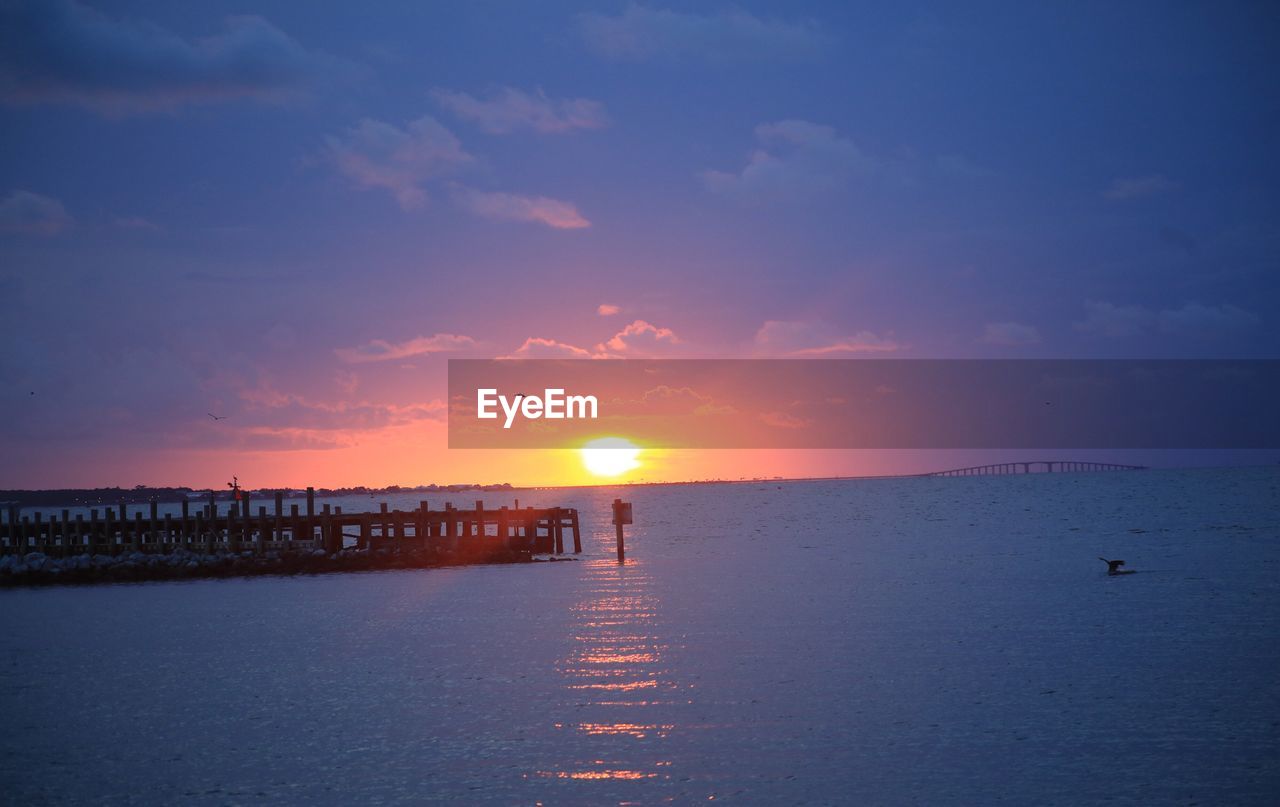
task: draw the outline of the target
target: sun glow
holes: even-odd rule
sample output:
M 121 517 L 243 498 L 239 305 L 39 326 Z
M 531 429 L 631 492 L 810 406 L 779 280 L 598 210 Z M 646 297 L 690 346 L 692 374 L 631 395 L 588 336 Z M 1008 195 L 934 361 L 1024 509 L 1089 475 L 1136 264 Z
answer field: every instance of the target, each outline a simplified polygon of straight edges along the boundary
M 640 466 L 639 458 L 640 448 L 624 438 L 616 437 L 594 439 L 580 449 L 583 464 L 587 471 L 597 476 L 613 477 L 623 474 Z

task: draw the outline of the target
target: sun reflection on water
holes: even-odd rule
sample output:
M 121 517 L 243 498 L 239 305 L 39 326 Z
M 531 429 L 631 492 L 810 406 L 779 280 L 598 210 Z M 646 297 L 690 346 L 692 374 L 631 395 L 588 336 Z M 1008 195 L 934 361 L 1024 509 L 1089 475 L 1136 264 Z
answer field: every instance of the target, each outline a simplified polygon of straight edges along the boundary
M 665 743 L 678 728 L 672 717 L 671 707 L 689 702 L 678 696 L 684 688 L 671 674 L 668 657 L 672 649 L 671 638 L 661 629 L 662 608 L 644 564 L 633 558 L 623 567 L 609 557 L 584 561 L 586 582 L 581 600 L 570 609 L 572 648 L 556 667 L 564 681 L 567 708 L 574 718 L 555 724 L 555 728 L 583 738 L 582 749 L 590 749 L 588 758 L 566 759 L 553 770 L 538 770 L 534 777 L 569 780 L 671 780 L 672 759 Z

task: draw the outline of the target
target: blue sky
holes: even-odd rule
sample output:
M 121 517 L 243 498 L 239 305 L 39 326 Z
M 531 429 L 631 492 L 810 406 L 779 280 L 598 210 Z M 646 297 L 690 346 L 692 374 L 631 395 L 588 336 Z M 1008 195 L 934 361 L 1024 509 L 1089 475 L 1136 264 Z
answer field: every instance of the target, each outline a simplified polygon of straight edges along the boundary
M 1277 15 L 1264 3 L 898 3 L 383 3 L 374 5 L 8 2 L 1 6 L 0 319 L 0 435 L 26 464 L 0 481 L 42 485 L 108 450 L 131 457 L 119 471 L 79 472 L 77 478 L 146 477 L 232 462 L 273 452 L 341 465 L 342 452 L 391 442 L 404 429 L 438 453 L 445 358 L 508 355 L 770 355 L 1275 357 L 1277 282 Z M 233 414 L 220 432 L 199 421 L 210 408 Z

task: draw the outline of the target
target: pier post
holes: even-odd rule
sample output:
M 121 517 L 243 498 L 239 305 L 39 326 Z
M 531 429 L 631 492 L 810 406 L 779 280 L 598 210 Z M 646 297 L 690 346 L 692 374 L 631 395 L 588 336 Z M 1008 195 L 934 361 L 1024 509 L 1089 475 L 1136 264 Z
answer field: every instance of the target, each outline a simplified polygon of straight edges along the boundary
M 633 522 L 631 503 L 623 502 L 620 498 L 613 501 L 613 521 L 616 531 L 617 556 L 619 563 L 625 563 L 625 550 L 624 525 Z
M 329 554 L 334 554 L 341 551 L 343 547 L 343 543 L 340 534 L 335 541 L 330 505 L 326 503 L 323 507 L 321 522 L 321 539 L 323 543 L 325 551 Z
M 266 506 L 260 505 L 258 515 L 258 536 L 257 543 L 259 551 L 264 551 L 267 543 L 270 539 L 270 531 L 269 520 Z
M 275 506 L 273 530 L 271 535 L 272 543 L 280 543 L 283 539 L 283 493 L 276 490 L 274 499 Z M 263 548 L 265 551 L 265 541 Z
M 120 500 L 117 511 L 120 534 L 119 540 L 122 552 L 126 545 L 130 543 L 129 532 L 128 514 L 127 507 L 123 500 Z
M 574 550 L 574 554 L 581 554 L 582 550 L 581 536 L 580 529 L 578 512 L 576 508 L 571 510 L 571 528 L 573 532 Z
M 229 551 L 233 553 L 240 551 L 239 541 L 237 539 L 235 522 L 236 518 L 236 514 L 239 508 L 238 503 L 234 501 L 229 505 L 226 517 L 226 540 Z
M 455 522 L 456 517 L 452 504 L 446 501 L 445 508 L 445 518 L 443 523 L 445 543 L 446 547 L 451 551 L 456 551 L 458 547 L 457 525 Z
M 420 508 L 415 526 L 415 535 L 422 550 L 428 550 L 430 547 L 430 536 L 431 530 L 429 516 L 429 502 L 424 500 L 420 502 Z
M 314 509 L 315 503 L 315 491 L 314 487 L 308 486 L 306 489 L 306 515 L 309 522 L 315 515 Z

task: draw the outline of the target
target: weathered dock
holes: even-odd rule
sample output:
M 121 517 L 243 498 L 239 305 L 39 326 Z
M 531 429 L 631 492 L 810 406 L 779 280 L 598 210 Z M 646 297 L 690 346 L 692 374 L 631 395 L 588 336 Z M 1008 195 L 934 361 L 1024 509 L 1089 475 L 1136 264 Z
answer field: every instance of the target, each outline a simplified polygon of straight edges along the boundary
M 39 553 L 52 558 L 79 555 L 165 554 L 181 551 L 206 555 L 230 554 L 251 557 L 279 557 L 297 553 L 335 555 L 353 550 L 370 554 L 411 552 L 475 563 L 497 555 L 563 554 L 568 533 L 575 553 L 582 551 L 580 526 L 576 508 L 486 508 L 479 499 L 471 510 L 451 506 L 433 510 L 425 500 L 414 511 L 390 510 L 384 502 L 378 511 L 346 513 L 325 503 L 317 512 L 314 489 L 308 489 L 304 508 L 294 503 L 285 511 L 282 493 L 275 493 L 273 506 L 255 505 L 246 493 L 237 501 L 220 502 L 212 496 L 204 503 L 181 502 L 181 512 L 160 514 L 157 502 L 131 507 L 124 502 L 72 516 L 69 510 L 21 515 L 16 505 L 11 505 L 0 529 L 0 555 Z

